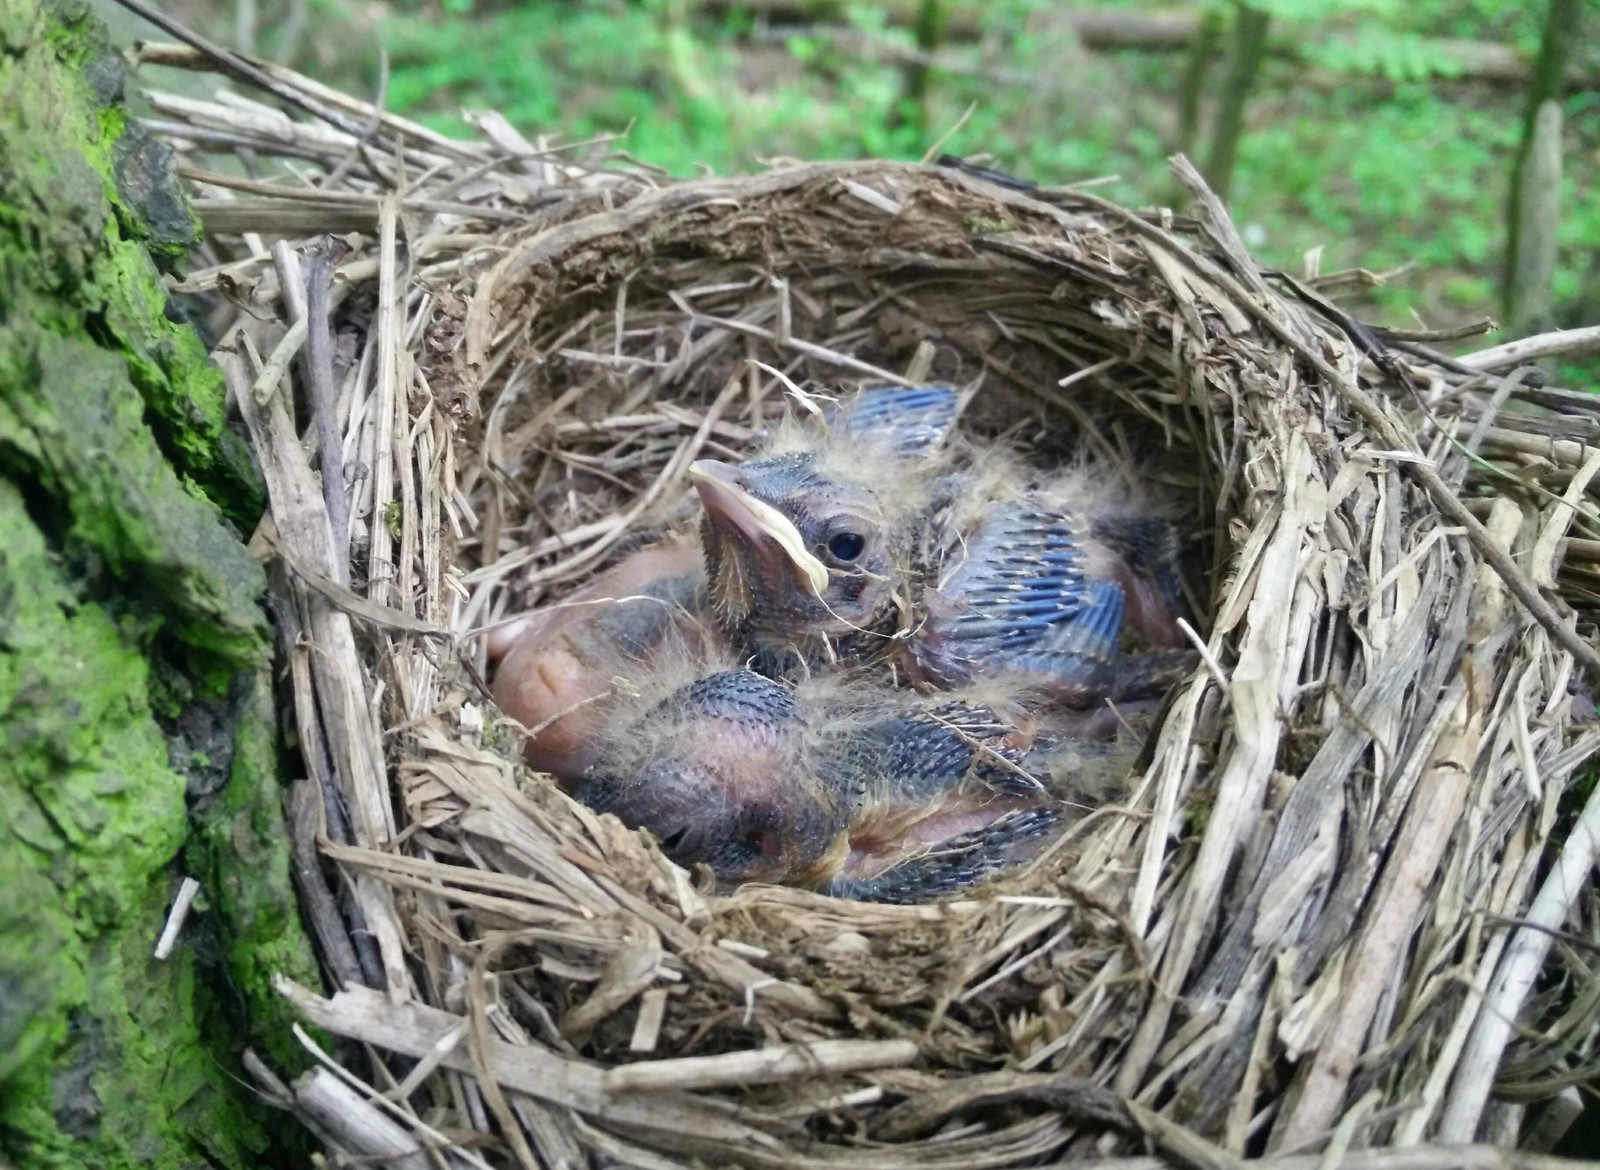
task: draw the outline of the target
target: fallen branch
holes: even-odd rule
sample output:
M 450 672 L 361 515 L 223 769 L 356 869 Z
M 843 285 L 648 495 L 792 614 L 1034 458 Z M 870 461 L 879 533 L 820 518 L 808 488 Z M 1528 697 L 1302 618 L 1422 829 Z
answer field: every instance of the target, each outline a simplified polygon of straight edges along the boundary
M 1577 329 L 1554 331 L 1524 338 L 1463 356 L 1457 360 L 1470 368 L 1481 371 L 1494 371 L 1549 358 L 1576 356 L 1600 351 L 1600 325 Z
M 1145 11 L 1087 7 L 1054 11 L 1049 17 L 1054 27 L 1075 35 L 1084 48 L 1095 51 L 1185 52 L 1192 48 L 1201 35 L 1202 14 L 1198 8 L 1170 8 Z M 1492 42 L 1454 38 L 1423 38 L 1419 44 L 1429 58 L 1449 62 L 1449 78 L 1515 83 L 1526 83 L 1532 72 L 1528 60 L 1514 47 Z M 845 23 L 847 6 L 840 0 L 697 0 L 698 6 L 714 12 L 737 8 L 775 22 Z M 1275 58 L 1313 63 L 1330 48 L 1347 44 L 1347 38 L 1331 36 L 1321 40 L 1274 39 L 1267 52 Z M 976 40 L 985 30 L 984 7 L 971 4 L 951 6 L 944 31 L 947 40 Z M 894 27 L 914 28 L 922 0 L 881 0 L 874 6 Z M 1599 80 L 1593 71 L 1573 67 L 1566 75 L 1568 89 L 1590 88 Z

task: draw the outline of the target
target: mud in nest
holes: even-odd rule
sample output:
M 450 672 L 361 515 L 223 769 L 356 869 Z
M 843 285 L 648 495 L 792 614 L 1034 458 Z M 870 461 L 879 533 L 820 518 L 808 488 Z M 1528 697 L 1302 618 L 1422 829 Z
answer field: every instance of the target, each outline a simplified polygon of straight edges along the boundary
M 272 508 L 253 544 L 273 566 L 305 774 L 291 802 L 306 908 L 327 965 L 329 988 L 282 987 L 309 1020 L 350 1043 L 326 1059 L 389 1098 L 377 1104 L 314 1074 L 276 1092 L 327 1140 L 355 1155 L 441 1147 L 451 1165 L 1009 1166 L 1155 1150 L 1189 1166 L 1338 1143 L 1384 1148 L 1505 1137 L 1593 1064 L 1597 1008 L 1589 954 L 1561 934 L 1596 937 L 1597 903 L 1587 882 L 1600 804 L 1577 783 L 1600 738 L 1574 685 L 1595 575 L 1595 407 L 1523 367 L 1549 338 L 1443 358 L 1436 337 L 1379 336 L 1333 304 L 1360 274 L 1294 280 L 1250 258 L 1222 208 L 1182 159 L 1194 215 L 1121 209 L 1084 190 L 1013 187 L 967 168 L 871 162 L 780 166 L 753 176 L 674 181 L 617 158 L 550 151 L 485 115 L 478 140 L 456 143 L 280 71 L 276 83 L 341 111 L 349 126 L 262 116 L 244 103 L 154 97 L 164 133 L 195 167 L 212 253 L 175 290 L 216 297 L 217 358 L 264 470 Z M 484 631 L 609 567 L 688 500 L 684 469 L 697 456 L 739 458 L 785 410 L 788 385 L 830 389 L 934 380 L 974 391 L 961 426 L 1023 444 L 1044 467 L 1082 453 L 1132 469 L 1180 512 L 1205 661 L 1171 696 L 1124 798 L 1079 821 L 1043 862 L 955 901 L 888 907 L 763 886 L 711 897 L 642 836 L 589 812 L 517 762 L 516 737 L 486 701 Z M 244 148 L 324 175 L 322 187 L 223 176 L 220 162 Z M 144 60 L 201 66 L 188 50 L 146 45 Z

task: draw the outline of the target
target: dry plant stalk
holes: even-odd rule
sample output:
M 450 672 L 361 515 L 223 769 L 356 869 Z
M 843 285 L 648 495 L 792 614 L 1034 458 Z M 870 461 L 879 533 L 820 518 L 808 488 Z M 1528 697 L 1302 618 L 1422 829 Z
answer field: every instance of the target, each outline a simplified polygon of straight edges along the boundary
M 366 1046 L 374 1064 L 340 1070 L 374 1101 L 346 1131 L 330 1123 L 325 1081 L 300 1108 L 331 1145 L 419 1164 L 825 1167 L 1018 1167 L 1088 1157 L 1114 1165 L 1234 1166 L 1247 1153 L 1283 1170 L 1330 1164 L 1383 1170 L 1554 1165 L 1549 1159 L 1457 1143 L 1487 1134 L 1492 1069 L 1498 1119 L 1592 1071 L 1600 1011 L 1588 954 L 1561 935 L 1600 930 L 1591 887 L 1597 801 L 1574 818 L 1570 790 L 1600 744 L 1569 696 L 1593 624 L 1598 410 L 1509 366 L 1589 342 L 1575 333 L 1438 361 L 1388 350 L 1320 298 L 1261 271 L 1187 164 L 1202 219 L 1126 210 L 1074 189 L 1015 190 L 957 169 L 872 162 L 783 166 L 751 176 L 673 181 L 589 147 L 559 151 L 485 115 L 477 140 L 454 142 L 277 68 L 271 80 L 340 115 L 337 124 L 293 117 L 226 90 L 211 102 L 154 94 L 154 128 L 182 153 L 213 239 L 209 261 L 172 287 L 213 298 L 217 356 L 267 479 L 272 511 L 254 545 L 274 561 L 282 612 L 293 627 L 294 712 L 310 782 L 295 803 L 300 870 L 336 987 L 282 989 L 309 1022 Z M 525 772 L 483 692 L 483 630 L 582 581 L 686 500 L 682 471 L 695 452 L 737 458 L 784 409 L 786 386 L 925 380 L 975 388 L 963 425 L 1027 445 L 1044 461 L 1078 448 L 1126 464 L 1186 505 L 1207 665 L 1179 688 L 1126 800 L 1088 816 L 1042 864 L 972 897 L 932 906 L 882 907 L 763 887 L 710 898 L 648 843 Z M 266 364 L 307 302 L 293 256 L 347 231 L 314 364 Z M 224 178 L 229 154 L 284 161 L 272 179 Z M 178 46 L 142 46 L 141 59 L 204 70 L 209 58 Z M 316 451 L 344 480 L 325 493 Z M 439 1151 L 442 1132 L 488 1141 Z M 352 896 L 335 898 L 323 867 L 336 868 Z

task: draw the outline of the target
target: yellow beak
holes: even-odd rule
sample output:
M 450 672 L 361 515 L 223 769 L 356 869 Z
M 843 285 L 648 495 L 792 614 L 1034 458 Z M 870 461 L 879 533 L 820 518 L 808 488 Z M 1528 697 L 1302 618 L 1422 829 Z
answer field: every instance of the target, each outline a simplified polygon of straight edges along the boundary
M 738 481 L 738 468 L 716 460 L 699 460 L 690 465 L 687 473 L 709 515 L 727 523 L 754 543 L 764 536 L 781 549 L 813 596 L 821 598 L 829 583 L 829 572 L 825 564 L 805 547 L 804 541 L 792 521 L 777 509 L 750 494 Z

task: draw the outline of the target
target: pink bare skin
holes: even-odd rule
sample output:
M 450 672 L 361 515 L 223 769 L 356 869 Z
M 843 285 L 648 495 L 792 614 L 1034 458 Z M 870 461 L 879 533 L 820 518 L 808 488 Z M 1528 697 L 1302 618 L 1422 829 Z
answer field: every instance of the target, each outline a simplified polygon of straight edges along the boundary
M 491 689 L 503 712 L 531 732 L 523 751 L 529 764 L 566 782 L 574 781 L 594 759 L 597 736 L 614 704 L 612 679 L 647 667 L 652 655 L 672 649 L 691 650 L 701 642 L 700 626 L 676 601 L 702 573 L 699 544 L 690 538 L 677 538 L 639 550 L 555 605 L 534 611 L 490 636 L 489 657 L 500 660 Z

